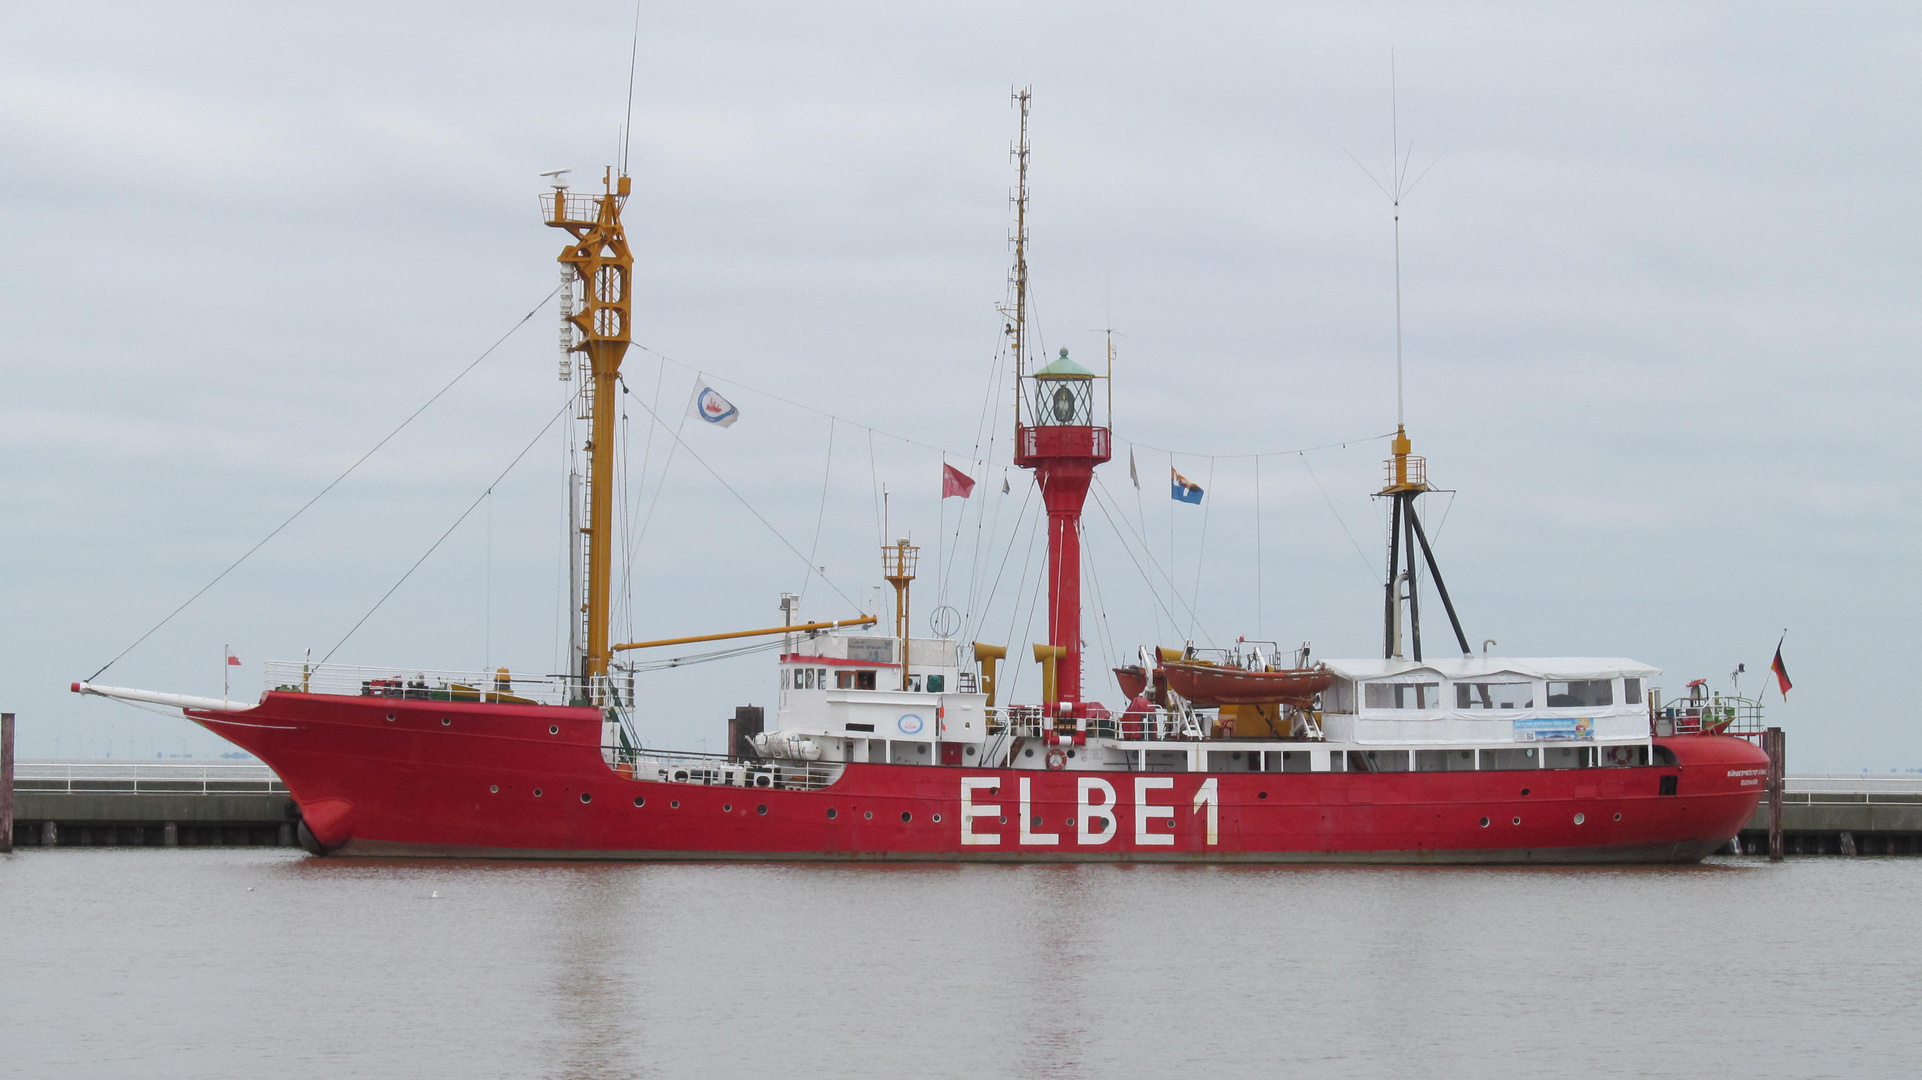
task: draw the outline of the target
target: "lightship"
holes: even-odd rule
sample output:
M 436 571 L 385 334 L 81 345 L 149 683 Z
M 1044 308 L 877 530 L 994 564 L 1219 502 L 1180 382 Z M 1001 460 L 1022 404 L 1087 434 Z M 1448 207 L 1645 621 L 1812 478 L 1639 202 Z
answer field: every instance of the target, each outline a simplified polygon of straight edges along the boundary
M 875 616 L 656 642 L 615 643 L 610 630 L 616 383 L 631 340 L 632 259 L 621 222 L 631 180 L 610 170 L 596 195 L 571 192 L 560 175 L 543 201 L 545 223 L 569 234 L 559 259 L 581 300 L 568 311 L 567 350 L 582 362 L 586 474 L 575 478 L 577 623 L 570 671 L 550 677 L 272 662 L 255 704 L 75 682 L 76 692 L 171 706 L 272 766 L 298 805 L 300 842 L 316 855 L 692 860 L 1573 863 L 1696 861 L 1727 843 L 1759 804 L 1768 760 L 1739 730 L 1759 728 L 1756 704 L 1702 692 L 1665 704 L 1651 667 L 1626 658 L 1487 658 L 1470 650 L 1416 511 L 1426 466 L 1398 427 L 1381 496 L 1393 502 L 1381 658 L 1312 661 L 1308 649 L 1239 640 L 1232 649 L 1142 648 L 1140 664 L 1116 671 L 1130 703 L 1119 714 L 1100 705 L 1082 681 L 1080 515 L 1094 469 L 1111 457 L 1110 380 L 1062 355 L 1043 366 L 1030 363 L 1027 322 L 1028 106 L 1021 92 L 1012 305 L 1015 465 L 1032 471 L 1045 501 L 1047 639 L 1030 650 L 1042 673 L 1040 701 L 1009 705 L 995 693 L 1007 646 L 911 636 L 908 618 L 918 550 L 905 539 L 883 546 L 884 577 L 895 589 L 893 633 L 874 633 Z M 757 634 L 780 635 L 777 715 L 738 709 L 724 755 L 644 749 L 634 735 L 635 684 L 611 677 L 614 655 L 630 649 Z M 1419 615 L 1421 565 L 1445 607 L 1461 657 L 1423 658 Z

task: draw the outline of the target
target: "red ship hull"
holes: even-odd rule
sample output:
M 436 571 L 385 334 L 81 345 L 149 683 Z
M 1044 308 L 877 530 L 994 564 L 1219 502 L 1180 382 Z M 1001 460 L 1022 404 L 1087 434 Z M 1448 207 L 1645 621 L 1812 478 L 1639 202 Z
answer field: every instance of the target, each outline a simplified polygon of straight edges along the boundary
M 274 767 L 301 809 L 303 840 L 316 850 L 342 854 L 625 859 L 777 859 L 943 861 L 1304 862 L 1691 862 L 1719 849 L 1748 819 L 1761 799 L 1766 756 L 1746 740 L 1723 735 L 1660 739 L 1677 764 L 1651 767 L 1420 773 L 1120 773 L 851 764 L 834 784 L 806 791 L 631 780 L 603 762 L 598 710 L 271 692 L 256 709 L 235 713 L 189 712 L 195 719 Z

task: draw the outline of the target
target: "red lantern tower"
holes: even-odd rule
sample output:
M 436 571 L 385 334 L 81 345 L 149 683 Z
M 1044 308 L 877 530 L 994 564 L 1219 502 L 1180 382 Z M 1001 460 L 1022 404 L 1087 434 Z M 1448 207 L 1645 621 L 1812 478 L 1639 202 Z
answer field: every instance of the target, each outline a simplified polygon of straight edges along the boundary
M 1030 93 L 1025 89 L 1014 96 L 1021 112 L 1020 140 L 1014 151 L 1019 165 L 1019 186 L 1014 200 L 1016 212 L 1014 286 L 1015 300 L 1009 332 L 1013 335 L 1016 364 L 1016 466 L 1033 469 L 1043 494 L 1048 521 L 1047 644 L 1035 646 L 1035 659 L 1043 665 L 1043 711 L 1060 722 L 1083 713 L 1080 564 L 1080 517 L 1095 466 L 1111 458 L 1111 435 L 1107 426 L 1097 422 L 1094 384 L 1098 376 L 1072 361 L 1064 347 L 1054 361 L 1031 373 L 1026 370 L 1027 267 L 1025 263 L 1028 147 L 1027 127 Z

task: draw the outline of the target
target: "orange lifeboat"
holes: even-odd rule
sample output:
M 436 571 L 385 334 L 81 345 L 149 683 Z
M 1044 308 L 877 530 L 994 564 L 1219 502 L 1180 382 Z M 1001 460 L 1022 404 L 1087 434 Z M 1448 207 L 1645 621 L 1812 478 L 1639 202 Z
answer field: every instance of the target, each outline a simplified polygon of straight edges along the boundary
M 1333 677 L 1325 668 L 1306 668 L 1260 671 L 1190 662 L 1163 660 L 1159 670 L 1166 675 L 1167 687 L 1197 706 L 1283 704 L 1304 708 L 1311 707 L 1315 696 L 1331 684 Z

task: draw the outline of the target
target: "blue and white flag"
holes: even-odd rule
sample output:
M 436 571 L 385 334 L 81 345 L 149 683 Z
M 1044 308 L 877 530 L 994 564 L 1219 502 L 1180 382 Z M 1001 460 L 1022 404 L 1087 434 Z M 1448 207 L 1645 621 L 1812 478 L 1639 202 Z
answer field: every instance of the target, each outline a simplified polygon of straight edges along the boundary
M 1171 468 L 1171 496 L 1174 500 L 1192 504 L 1201 504 L 1204 492 L 1202 487 L 1189 481 Z
M 730 427 L 739 417 L 738 409 L 702 380 L 698 380 L 688 408 L 688 415 L 719 427 Z

